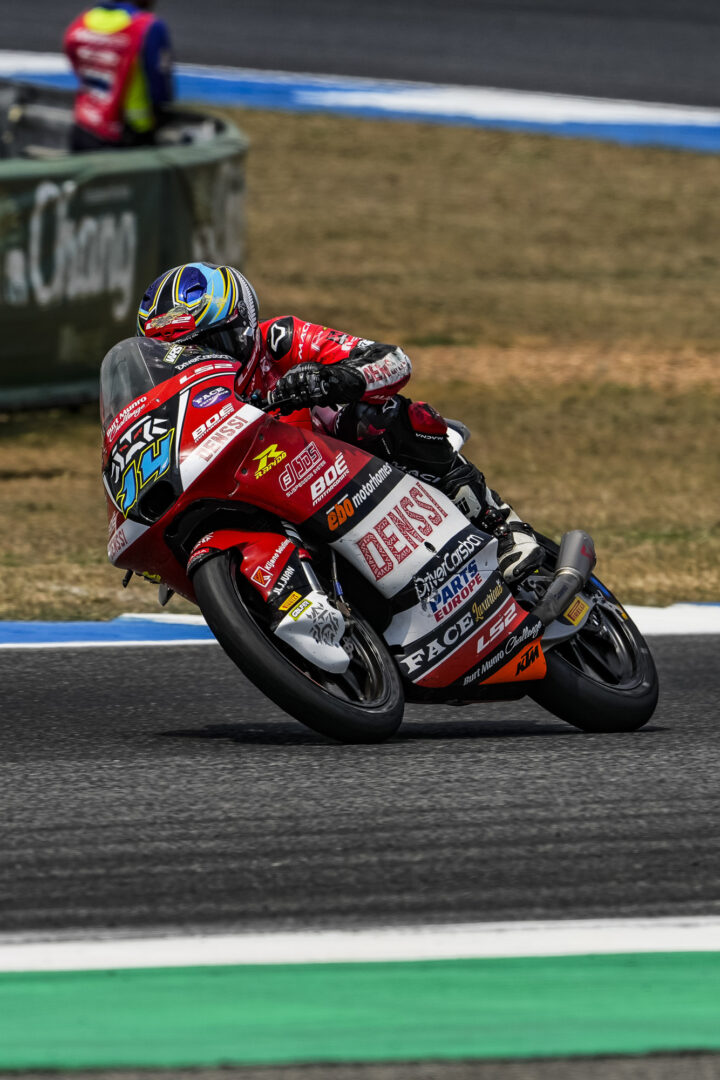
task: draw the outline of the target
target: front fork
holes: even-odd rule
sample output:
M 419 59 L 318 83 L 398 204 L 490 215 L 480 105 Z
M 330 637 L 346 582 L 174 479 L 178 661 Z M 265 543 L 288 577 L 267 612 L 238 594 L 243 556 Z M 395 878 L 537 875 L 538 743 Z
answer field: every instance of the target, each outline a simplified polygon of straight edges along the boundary
M 300 536 L 292 525 L 283 521 L 283 532 L 261 532 L 239 529 L 216 530 L 201 539 L 194 547 L 188 562 L 188 574 L 192 575 L 203 562 L 230 550 L 237 550 L 240 556 L 238 572 L 262 598 L 266 605 L 268 629 L 304 659 L 328 672 L 343 673 L 350 663 L 350 655 L 341 644 L 346 628 L 342 610 L 335 606 L 320 585 Z

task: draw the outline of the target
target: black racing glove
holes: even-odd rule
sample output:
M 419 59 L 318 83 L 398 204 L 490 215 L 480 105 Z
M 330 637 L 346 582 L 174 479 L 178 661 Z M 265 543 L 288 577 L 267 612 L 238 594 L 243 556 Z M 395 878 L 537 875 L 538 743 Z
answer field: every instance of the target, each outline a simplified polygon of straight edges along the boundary
M 366 388 L 365 380 L 361 373 L 343 365 L 324 365 L 317 363 L 304 363 L 297 366 L 281 377 L 269 397 L 269 403 L 274 406 L 284 415 L 303 407 L 347 403 L 361 398 Z

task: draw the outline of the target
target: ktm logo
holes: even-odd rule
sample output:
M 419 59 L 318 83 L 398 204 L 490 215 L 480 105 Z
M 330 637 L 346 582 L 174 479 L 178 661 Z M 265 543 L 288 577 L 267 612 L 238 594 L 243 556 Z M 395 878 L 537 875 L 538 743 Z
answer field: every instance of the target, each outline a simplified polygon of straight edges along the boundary
M 273 444 L 252 459 L 259 462 L 257 470 L 254 478 L 258 478 L 270 471 L 276 465 L 286 458 L 286 452 L 278 450 L 277 444 Z
M 517 675 L 526 670 L 539 658 L 539 646 L 536 645 L 527 651 L 518 663 L 515 674 Z

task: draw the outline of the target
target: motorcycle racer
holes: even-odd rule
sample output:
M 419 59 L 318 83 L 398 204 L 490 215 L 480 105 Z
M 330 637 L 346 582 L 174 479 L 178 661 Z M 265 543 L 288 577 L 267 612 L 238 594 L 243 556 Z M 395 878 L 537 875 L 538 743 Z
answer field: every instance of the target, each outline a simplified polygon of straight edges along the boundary
M 542 562 L 543 552 L 530 527 L 486 483 L 483 474 L 451 445 L 446 420 L 428 403 L 412 401 L 398 393 L 411 377 L 411 362 L 402 349 L 289 316 L 260 321 L 257 294 L 246 277 L 233 267 L 201 262 L 176 266 L 158 277 L 146 290 L 138 310 L 137 331 L 140 336 L 201 345 L 232 357 L 238 362 L 237 392 L 251 401 L 253 394 L 268 399 L 287 422 L 309 427 L 318 425 L 337 438 L 353 444 L 433 484 L 450 497 L 472 522 L 498 538 L 498 565 L 508 584 L 521 580 Z

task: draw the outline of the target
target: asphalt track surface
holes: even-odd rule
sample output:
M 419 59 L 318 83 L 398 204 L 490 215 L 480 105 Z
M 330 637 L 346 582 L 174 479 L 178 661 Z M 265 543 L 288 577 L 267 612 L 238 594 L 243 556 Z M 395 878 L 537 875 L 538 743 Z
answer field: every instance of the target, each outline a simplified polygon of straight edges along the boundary
M 169 928 L 245 929 L 513 919 L 719 914 L 720 908 L 720 804 L 716 791 L 720 736 L 717 637 L 652 638 L 662 681 L 662 699 L 651 725 L 635 734 L 583 735 L 527 702 L 457 709 L 412 707 L 397 737 L 380 747 L 338 746 L 312 733 L 281 713 L 247 682 L 216 646 L 0 652 L 0 933 Z
M 341 0 L 216 0 L 203 6 L 194 0 L 159 0 L 158 10 L 171 25 L 177 58 L 182 61 L 283 70 L 406 79 L 689 104 L 719 105 L 720 5 L 716 0 L 545 0 L 365 0 L 353 3 Z M 48 51 L 58 51 L 63 29 L 84 5 L 78 0 L 36 0 L 23 4 L 4 3 L 2 48 Z

